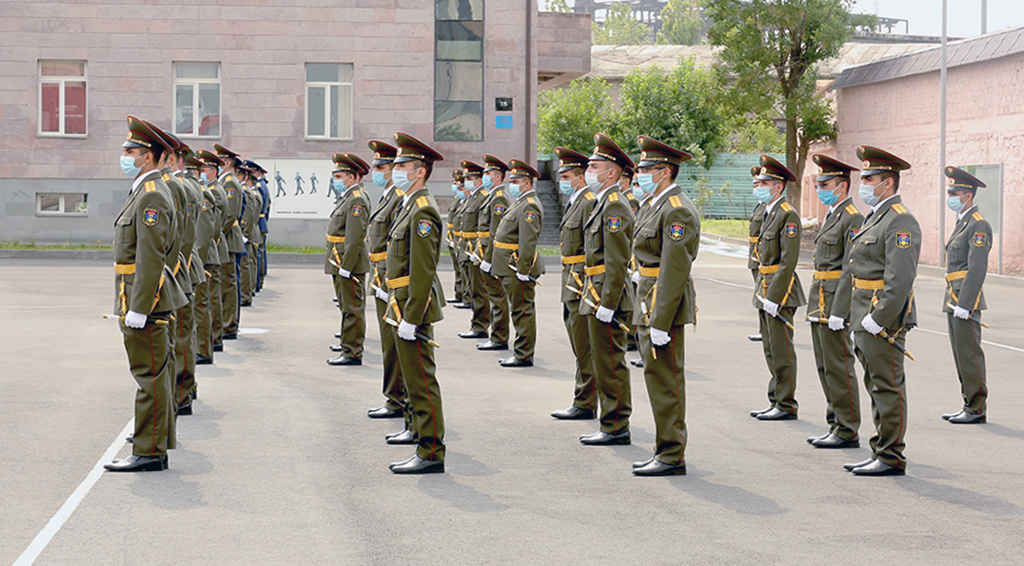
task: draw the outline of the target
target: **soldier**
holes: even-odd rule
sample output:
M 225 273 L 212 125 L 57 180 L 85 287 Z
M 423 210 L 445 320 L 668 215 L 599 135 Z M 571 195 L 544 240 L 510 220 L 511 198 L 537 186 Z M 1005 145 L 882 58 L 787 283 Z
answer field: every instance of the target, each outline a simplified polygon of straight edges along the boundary
M 561 297 L 563 319 L 571 347 L 576 359 L 576 366 L 573 402 L 568 408 L 552 412 L 551 416 L 557 419 L 574 420 L 587 420 L 595 418 L 597 401 L 596 380 L 586 318 L 579 311 L 584 285 L 585 253 L 583 243 L 583 225 L 593 208 L 596 201 L 594 194 L 587 186 L 584 173 L 589 163 L 589 157 L 567 148 L 557 147 L 555 152 L 559 160 L 559 187 L 561 192 L 569 197 L 569 203 L 560 225 L 561 269 Z
M 619 181 L 620 193 L 626 200 L 635 218 L 641 203 L 641 199 L 636 196 L 633 190 L 635 174 L 632 166 L 624 169 Z
M 758 310 L 760 331 L 763 337 L 763 346 L 766 362 L 771 375 L 768 388 L 769 408 L 750 412 L 751 416 L 761 420 L 789 420 L 797 418 L 798 404 L 795 398 L 797 362 L 793 339 L 793 322 L 796 308 L 807 304 L 796 269 L 799 260 L 801 225 L 799 215 L 784 197 L 787 182 L 796 182 L 796 177 L 786 167 L 770 156 L 762 155 L 760 159 L 760 170 L 755 189 L 759 200 L 766 205 L 757 245 L 759 279 L 756 283 L 752 302 Z
M 446 236 L 446 241 L 448 245 L 455 275 L 454 292 L 453 298 L 449 302 L 454 308 L 462 308 L 467 297 L 466 286 L 466 276 L 459 259 L 459 249 L 462 243 L 462 213 L 465 204 L 464 183 L 464 177 L 461 169 L 453 169 L 452 174 L 452 183 L 451 188 L 453 195 L 453 202 L 449 209 Z
M 432 342 L 433 324 L 443 319 L 443 296 L 436 272 L 440 253 L 441 219 L 436 203 L 426 187 L 434 163 L 443 159 L 436 151 L 404 133 L 398 132 L 394 135 L 398 151 L 391 178 L 397 188 L 406 192 L 401 207 L 390 230 L 387 263 L 389 301 L 397 328 L 396 345 L 410 405 L 412 434 L 417 444 L 416 453 L 407 460 L 393 463 L 388 467 L 397 474 L 443 473 L 445 456 L 443 412 L 440 389 L 435 376 L 436 370 Z
M 479 269 L 486 275 L 483 279 L 491 311 L 490 318 L 490 336 L 488 341 L 477 345 L 477 349 L 483 351 L 501 351 L 508 350 L 510 312 L 508 301 L 499 279 L 491 273 L 494 248 L 492 244 L 494 235 L 504 214 L 509 207 L 509 199 L 504 185 L 505 175 L 509 168 L 504 162 L 492 155 L 485 154 L 482 179 L 483 185 L 490 193 L 478 213 L 477 226 L 477 254 L 480 259 Z
M 978 189 L 987 186 L 975 177 L 956 167 L 946 167 L 948 206 L 958 214 L 958 221 L 946 245 L 947 261 L 947 290 L 942 311 L 946 313 L 951 345 L 964 403 L 962 411 L 941 416 L 952 424 L 968 424 L 985 423 L 987 419 L 987 391 L 984 353 L 981 346 L 981 312 L 987 308 L 982 288 L 987 272 L 989 254 L 992 244 L 992 228 L 976 208 L 974 199 Z
M 852 276 L 853 288 L 851 295 L 836 296 L 833 308 L 843 312 L 849 310 L 856 354 L 863 368 L 866 388 L 871 397 L 876 432 L 871 438 L 872 457 L 862 462 L 845 464 L 843 468 L 857 475 L 873 476 L 905 475 L 906 461 L 903 454 L 906 427 L 907 403 L 904 369 L 905 333 L 916 325 L 916 311 L 912 289 L 920 253 L 921 233 L 918 222 L 902 203 L 898 191 L 901 171 L 911 168 L 907 162 L 885 151 L 867 146 L 859 146 L 856 154 L 862 162 L 860 197 L 871 208 L 859 233 L 854 236 L 847 266 Z
M 627 155 L 606 134 L 598 133 L 595 137 L 595 146 L 585 177 L 589 189 L 595 193 L 597 203 L 584 224 L 585 272 L 586 277 L 579 311 L 587 320 L 600 403 L 600 431 L 579 437 L 582 444 L 589 445 L 607 445 L 630 444 L 629 417 L 631 413 L 630 376 L 625 359 L 628 326 L 623 323 L 632 313 L 633 294 L 627 273 L 630 256 L 630 241 L 634 221 L 631 209 L 618 192 L 618 182 L 623 169 L 632 165 Z
M 369 166 L 354 154 L 334 154 L 334 164 L 332 188 L 340 196 L 329 220 L 326 241 L 325 273 L 332 276 L 338 307 L 341 312 L 341 343 L 330 348 L 339 356 L 327 360 L 328 364 L 334 366 L 361 366 L 365 333 L 365 275 L 369 269 L 366 241 L 367 219 L 370 215 L 369 205 L 362 191 L 361 179 L 369 170 Z
M 753 280 L 756 286 L 759 278 L 757 250 L 757 244 L 759 237 L 761 227 L 764 217 L 764 204 L 758 200 L 751 215 L 749 226 L 749 236 L 748 267 L 751 271 Z M 756 190 L 757 178 L 760 174 L 760 166 L 752 166 L 750 171 L 753 178 L 754 187 L 753 192 L 756 198 L 757 188 Z M 760 332 L 747 336 L 750 341 L 762 341 L 762 334 Z
M 262 208 L 259 217 L 259 231 L 261 235 L 260 239 L 262 243 L 260 247 L 259 258 L 259 269 L 257 291 L 262 290 L 267 272 L 267 255 L 266 246 L 269 229 L 268 225 L 270 210 L 271 199 L 267 183 L 265 177 L 267 171 L 257 164 L 258 169 L 257 176 L 257 186 L 261 199 Z
M 644 376 L 656 426 L 655 454 L 650 460 L 633 463 L 633 474 L 640 476 L 686 475 L 685 452 L 687 437 L 685 418 L 684 337 L 686 324 L 696 324 L 696 296 L 691 271 L 700 246 L 700 218 L 696 207 L 675 182 L 681 163 L 692 159 L 689 154 L 645 136 L 640 136 L 637 141 L 641 151 L 637 180 L 643 192 L 651 197 L 645 213 L 635 228 L 632 249 L 639 275 L 633 319 L 638 328 L 640 353 L 644 361 Z
M 483 168 L 473 162 L 466 160 L 461 163 L 464 177 L 464 186 L 468 195 L 461 210 L 463 246 L 459 257 L 466 280 L 466 286 L 472 309 L 471 326 L 470 331 L 459 333 L 460 338 L 473 339 L 488 338 L 487 330 L 490 324 L 490 310 L 484 278 L 488 276 L 475 267 L 481 262 L 477 249 L 480 210 L 489 196 L 489 192 L 483 187 L 482 178 Z
M 407 395 L 401 372 L 395 341 L 394 330 L 385 322 L 388 312 L 387 264 L 389 230 L 398 211 L 405 193 L 395 187 L 391 181 L 391 172 L 397 151 L 392 145 L 372 139 L 367 146 L 374 152 L 371 177 L 373 183 L 384 191 L 379 202 L 367 220 L 367 243 L 373 278 L 370 287 L 374 292 L 378 326 L 381 340 L 383 373 L 383 383 L 382 392 L 386 399 L 384 405 L 368 410 L 368 418 L 401 418 L 406 404 Z M 405 430 L 410 431 L 408 415 Z
M 259 229 L 259 219 L 260 211 L 263 207 L 260 195 L 256 187 L 256 176 L 259 166 L 251 160 L 244 160 L 246 172 L 246 206 L 241 225 L 247 254 L 242 258 L 245 272 L 245 283 L 241 306 L 251 306 L 253 297 L 257 289 L 258 274 L 259 250 L 262 246 L 262 235 Z
M 219 215 L 212 196 L 206 189 L 202 170 L 204 166 L 197 154 L 193 153 L 186 158 L 186 181 L 194 181 L 199 197 L 196 224 L 196 255 L 194 265 L 203 276 L 202 282 L 194 288 L 195 295 L 194 312 L 196 365 L 213 364 L 212 304 L 213 296 L 211 289 L 214 285 L 214 275 L 211 271 L 213 265 L 219 266 L 216 241 Z
M 511 168 L 508 189 L 509 198 L 514 199 L 512 206 L 504 213 L 493 239 L 492 268 L 490 272 L 497 277 L 501 277 L 504 294 L 510 301 L 512 321 L 516 331 L 513 356 L 498 362 L 503 367 L 532 367 L 536 344 L 535 290 L 537 279 L 545 272 L 543 260 L 539 260 L 537 245 L 543 222 L 543 208 L 534 191 L 534 184 L 541 174 L 525 162 L 514 159 L 510 161 Z
M 226 285 L 224 265 L 231 261 L 223 231 L 228 219 L 227 198 L 223 188 L 217 181 L 223 160 L 211 152 L 201 149 L 196 156 L 202 163 L 200 180 L 205 184 L 204 194 L 210 203 L 210 210 L 213 214 L 216 224 L 214 228 L 214 244 L 208 257 L 204 257 L 205 267 L 210 279 L 210 296 L 209 305 L 210 311 L 212 352 L 223 351 L 224 311 L 223 301 L 224 289 Z
M 234 168 L 242 163 L 239 155 L 219 144 L 214 144 L 215 152 L 224 162 L 221 174 L 218 180 L 226 196 L 226 214 L 223 232 L 231 260 L 224 265 L 222 278 L 224 282 L 222 300 L 224 328 L 222 338 L 229 340 L 236 339 L 239 325 L 240 279 L 240 256 L 246 253 L 240 226 L 240 220 L 242 216 L 243 198 L 241 186 Z
M 834 297 L 841 294 L 849 295 L 852 290 L 852 281 L 849 271 L 843 272 L 844 260 L 853 237 L 858 233 L 863 222 L 863 216 L 852 202 L 849 192 L 851 172 L 859 169 L 827 156 L 816 154 L 811 157 L 819 169 L 816 184 L 817 195 L 821 202 L 829 207 L 825 220 L 815 239 L 813 283 L 810 288 L 807 319 L 810 323 L 816 366 L 826 401 L 826 419 L 830 430 L 825 434 L 808 438 L 808 443 L 817 448 L 859 448 L 860 405 L 853 351 L 852 334 L 845 322 L 850 318 L 849 311 L 837 312 Z
M 122 172 L 134 179 L 131 192 L 115 222 L 114 252 L 115 256 L 115 307 L 122 317 L 121 329 L 131 371 L 137 383 L 132 456 L 103 465 L 106 470 L 123 472 L 162 471 L 168 467 L 167 450 L 175 447 L 175 401 L 173 395 L 173 363 L 168 334 L 172 312 L 186 304 L 187 299 L 168 266 L 177 261 L 176 250 L 177 218 L 172 195 L 157 167 L 163 153 L 170 150 L 158 133 L 134 116 L 127 116 L 129 133 L 121 159 Z

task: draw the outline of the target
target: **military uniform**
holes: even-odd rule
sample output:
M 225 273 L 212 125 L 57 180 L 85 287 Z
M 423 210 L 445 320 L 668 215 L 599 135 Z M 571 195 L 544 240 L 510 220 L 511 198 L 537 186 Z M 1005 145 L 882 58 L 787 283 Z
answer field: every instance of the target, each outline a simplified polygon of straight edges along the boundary
M 585 273 L 584 292 L 579 311 L 587 320 L 600 403 L 600 432 L 582 436 L 580 441 L 586 444 L 626 444 L 630 443 L 629 418 L 631 411 L 630 375 L 625 359 L 627 336 L 622 322 L 631 316 L 633 305 L 633 293 L 627 274 L 633 229 L 633 214 L 627 203 L 620 195 L 616 184 L 600 190 L 596 197 L 596 204 L 583 226 L 585 257 Z M 590 160 L 610 161 L 622 168 L 632 163 L 624 152 L 609 138 L 603 134 L 595 134 L 595 150 Z M 608 323 L 600 321 L 595 316 L 600 306 L 613 310 L 613 320 Z
M 477 254 L 481 261 L 481 270 L 485 266 L 492 267 L 494 234 L 497 230 L 502 217 L 511 204 L 504 184 L 490 188 L 485 185 L 490 193 L 481 207 L 477 219 Z M 507 349 L 510 335 L 510 315 L 509 304 L 500 280 L 491 273 L 485 273 L 483 279 L 490 307 L 490 337 L 487 343 L 477 345 L 479 350 L 500 350 Z M 505 174 L 509 169 L 505 163 L 491 155 L 484 155 L 484 174 L 496 170 Z
M 194 317 L 196 332 L 196 363 L 212 363 L 213 355 L 213 312 L 220 309 L 214 306 L 214 300 L 219 298 L 219 294 L 213 293 L 210 289 L 217 289 L 214 277 L 219 274 L 219 260 L 216 241 L 218 232 L 220 213 L 217 209 L 212 193 L 201 183 L 201 179 L 196 179 L 200 199 L 198 205 L 196 225 L 196 268 L 204 274 L 204 281 L 195 288 L 195 303 Z M 194 177 L 194 172 L 203 166 L 197 154 L 186 161 L 189 172 L 185 178 Z
M 902 475 L 907 464 L 903 454 L 907 420 L 907 403 L 903 352 L 907 331 L 917 325 L 912 288 L 916 275 L 921 243 L 921 232 L 918 222 L 904 205 L 898 193 L 873 206 L 859 232 L 853 238 L 847 266 L 853 280 L 853 290 L 850 296 L 837 296 L 833 308 L 841 311 L 850 310 L 850 320 L 854 334 L 855 353 L 864 369 L 865 386 L 872 400 L 873 418 L 876 431 L 870 440 L 873 458 L 857 465 L 849 464 L 845 468 L 859 475 Z M 887 171 L 897 174 L 911 166 L 899 158 L 876 148 L 862 146 L 857 149 L 857 157 L 863 161 L 861 179 Z M 873 335 L 863 324 L 869 315 L 883 330 Z
M 510 302 L 512 320 L 516 331 L 513 356 L 499 362 L 504 367 L 532 366 L 536 346 L 536 318 L 535 297 L 536 279 L 545 273 L 544 264 L 539 258 L 537 245 L 543 222 L 543 208 L 533 189 L 521 194 L 503 215 L 493 239 L 492 265 L 491 274 L 501 278 L 504 293 Z M 512 159 L 510 177 L 513 181 L 528 177 L 535 183 L 540 176 L 538 172 L 526 163 Z
M 464 338 L 486 338 L 490 320 L 490 306 L 484 279 L 489 276 L 476 267 L 480 260 L 478 255 L 479 223 L 480 211 L 490 194 L 483 186 L 480 180 L 474 188 L 467 187 L 469 194 L 464 200 L 464 204 L 461 209 L 461 229 L 462 243 L 459 255 L 459 261 L 462 268 L 465 288 L 472 308 L 471 324 L 470 331 L 458 334 Z M 480 166 L 470 161 L 462 161 L 462 176 L 481 176 L 483 171 Z
M 340 356 L 328 360 L 329 365 L 361 365 L 365 335 L 365 274 L 370 270 L 366 246 L 367 220 L 371 213 L 360 183 L 346 189 L 337 202 L 329 220 L 326 238 L 325 273 L 332 276 L 338 307 L 342 314 Z M 369 168 L 364 163 L 354 162 L 348 155 L 334 154 L 335 172 L 343 171 L 354 174 L 357 178 L 366 174 Z
M 464 267 L 459 259 L 460 251 L 462 244 L 462 214 L 465 204 L 464 195 L 461 189 L 463 178 L 459 169 L 455 169 L 453 173 L 453 202 L 447 215 L 446 238 L 455 275 L 454 292 L 452 303 L 463 304 L 468 304 L 467 276 L 464 272 Z
M 225 328 L 225 313 L 224 299 L 228 282 L 226 278 L 228 271 L 227 266 L 233 263 L 227 244 L 227 239 L 224 234 L 225 227 L 229 225 L 232 221 L 229 214 L 227 194 L 215 177 L 207 180 L 207 191 L 212 198 L 212 202 L 216 215 L 215 238 L 216 256 L 207 259 L 216 259 L 216 265 L 208 265 L 207 270 L 210 274 L 211 286 L 211 327 L 213 351 L 221 351 L 223 347 L 223 336 Z M 202 162 L 210 166 L 220 167 L 223 161 L 213 153 L 203 150 L 198 153 Z
M 759 260 L 759 278 L 755 285 L 753 304 L 758 309 L 760 330 L 766 362 L 772 376 L 768 388 L 769 409 L 751 414 L 760 420 L 775 420 L 797 418 L 798 404 L 795 397 L 797 361 L 793 338 L 793 321 L 796 308 L 806 304 L 803 288 L 795 271 L 799 259 L 801 227 L 799 214 L 781 195 L 777 200 L 765 206 L 766 210 L 757 242 L 757 256 Z M 795 176 L 778 161 L 766 155 L 761 155 L 759 180 L 796 181 Z M 770 315 L 765 309 L 765 300 L 779 305 L 777 316 Z
M 226 196 L 226 216 L 223 232 L 229 255 L 229 261 L 223 264 L 222 281 L 223 338 L 228 339 L 236 339 L 239 323 L 240 289 L 240 256 L 246 253 L 240 227 L 244 195 L 235 173 L 228 171 L 222 173 L 218 180 Z M 241 161 L 237 154 L 218 144 L 214 144 L 216 154 L 224 160 L 227 166 L 233 169 Z
M 435 374 L 434 348 L 423 339 L 408 340 L 402 337 L 401 322 L 414 325 L 416 332 L 429 339 L 433 336 L 433 324 L 443 319 L 444 299 L 436 273 L 440 253 L 441 219 L 435 200 L 424 186 L 407 193 L 390 229 L 386 267 L 388 277 L 389 301 L 395 321 L 400 323 L 396 344 L 411 413 L 411 429 L 417 445 L 416 454 L 408 460 L 391 464 L 393 473 L 420 473 L 443 472 L 445 455 L 443 410 L 440 390 Z M 395 133 L 395 140 L 399 150 L 394 164 L 415 160 L 427 162 L 442 161 L 442 156 L 421 142 L 403 133 Z
M 681 475 L 686 473 L 684 458 L 687 440 L 685 417 L 684 337 L 686 324 L 696 324 L 696 295 L 691 272 L 700 246 L 700 215 L 694 204 L 674 181 L 654 195 L 634 232 L 632 249 L 640 279 L 637 285 L 633 321 L 638 326 L 639 348 L 644 364 L 644 376 L 656 426 L 655 454 L 652 460 L 636 466 L 633 473 L 637 475 Z M 678 166 L 692 157 L 688 154 L 645 136 L 640 136 L 641 159 L 637 167 L 642 173 L 646 168 Z M 668 343 L 656 344 L 654 333 L 667 333 Z
M 981 343 L 981 312 L 987 308 L 982 288 L 987 272 L 989 255 L 992 245 L 992 228 L 973 204 L 970 209 L 960 211 L 957 223 L 946 244 L 947 264 L 947 286 L 942 309 L 946 314 L 951 346 L 964 404 L 961 412 L 943 416 L 946 420 L 955 424 L 985 423 L 987 419 L 987 394 L 985 358 Z M 948 166 L 945 170 L 948 191 L 968 189 L 975 190 L 986 186 L 983 182 L 959 168 Z M 958 311 L 967 318 L 955 316 Z M 954 306 L 964 310 L 957 311 Z

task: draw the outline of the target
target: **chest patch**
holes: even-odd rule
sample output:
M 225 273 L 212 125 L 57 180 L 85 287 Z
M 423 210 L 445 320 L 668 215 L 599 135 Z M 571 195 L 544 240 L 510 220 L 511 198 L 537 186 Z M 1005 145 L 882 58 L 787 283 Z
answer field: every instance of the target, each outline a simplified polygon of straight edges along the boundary
M 860 232 L 859 228 L 851 228 L 848 234 L 848 238 L 851 242 Z
M 499 204 L 498 204 L 494 206 L 494 214 L 499 215 L 499 216 L 503 214 L 506 208 L 505 205 Z
M 674 224 L 670 227 L 669 236 L 673 241 L 678 241 L 682 239 L 684 235 L 684 229 L 683 225 L 679 224 Z
M 532 223 L 536 219 L 536 215 L 535 212 L 531 211 L 527 211 L 524 216 L 524 219 L 528 222 Z
M 352 214 L 352 215 L 357 217 L 361 215 L 363 213 L 363 209 L 361 205 L 354 205 L 351 210 Z
M 607 228 L 609 232 L 616 233 L 621 229 L 621 217 L 609 217 L 607 221 Z
M 972 240 L 972 244 L 977 247 L 984 247 L 987 243 L 987 235 L 982 232 L 976 232 L 973 236 Z
M 157 225 L 159 220 L 159 212 L 155 209 L 149 208 L 144 211 L 143 221 L 145 225 L 151 227 Z
M 896 235 L 896 244 L 897 248 L 902 249 L 907 249 L 911 247 L 912 243 L 912 238 L 910 232 L 898 232 Z
M 798 235 L 798 229 L 796 223 L 787 223 L 784 228 L 783 232 L 787 237 L 794 238 Z
M 427 238 L 431 234 L 433 226 L 429 220 L 420 220 L 417 226 L 417 234 L 421 237 Z

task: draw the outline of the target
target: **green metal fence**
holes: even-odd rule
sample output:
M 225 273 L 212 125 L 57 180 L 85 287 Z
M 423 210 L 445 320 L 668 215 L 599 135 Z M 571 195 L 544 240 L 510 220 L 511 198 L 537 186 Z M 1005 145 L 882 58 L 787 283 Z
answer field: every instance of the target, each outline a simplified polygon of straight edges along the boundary
M 705 173 L 704 190 L 700 190 L 697 180 L 691 179 L 686 170 L 681 171 L 678 182 L 685 192 L 701 209 L 705 218 L 749 218 L 757 202 L 752 192 L 752 178 L 749 169 L 759 163 L 759 154 L 723 154 L 718 155 L 714 166 Z M 786 157 L 781 154 L 769 154 L 784 163 Z

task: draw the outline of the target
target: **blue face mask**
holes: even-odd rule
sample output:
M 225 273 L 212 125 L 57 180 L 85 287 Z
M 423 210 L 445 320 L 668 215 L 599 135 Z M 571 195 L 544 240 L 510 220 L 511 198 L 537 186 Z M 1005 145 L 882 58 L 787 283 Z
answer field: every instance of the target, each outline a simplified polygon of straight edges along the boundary
M 482 177 L 483 187 L 489 190 L 493 188 L 493 181 L 492 177 L 486 175 Z
M 461 191 L 457 191 L 455 194 L 455 198 L 459 200 L 463 200 L 467 198 L 467 194 L 465 192 Z
M 207 174 L 204 172 L 200 174 L 200 179 L 204 184 L 208 183 L 209 180 Z
M 407 191 L 412 185 L 412 181 L 409 180 L 409 175 L 408 171 L 392 170 L 392 181 L 396 188 L 403 191 Z
M 521 194 L 521 189 L 519 184 L 513 183 L 508 184 L 508 191 L 509 195 L 513 198 L 518 198 Z
M 332 182 L 332 186 L 334 190 L 338 193 L 342 193 L 346 191 L 347 187 L 343 181 L 335 178 Z
M 862 183 L 859 188 L 859 193 L 862 200 L 869 206 L 875 206 L 880 201 L 880 197 L 873 194 L 876 187 Z
M 962 201 L 960 196 L 947 196 L 947 204 L 950 209 L 958 213 L 962 211 L 965 205 Z
M 637 175 L 637 181 L 641 190 L 644 195 L 648 195 L 653 194 L 657 186 L 653 179 L 653 173 L 642 173 Z
M 123 155 L 120 158 L 120 166 L 123 173 L 128 176 L 134 178 L 138 176 L 141 171 L 141 166 L 136 166 L 135 163 L 136 158 L 131 156 Z
M 768 204 L 772 200 L 771 189 L 768 185 L 761 185 L 754 188 L 754 193 L 756 197 L 760 202 Z
M 452 184 L 451 187 L 453 194 L 459 194 L 460 189 L 460 185 L 454 184 Z
M 559 188 L 562 193 L 568 196 L 572 194 L 576 191 L 572 186 L 572 181 L 560 180 L 559 183 Z
M 833 191 L 829 190 L 817 189 L 817 194 L 820 201 L 824 204 L 830 206 L 834 204 L 838 200 L 838 196 Z
M 632 188 L 632 193 L 634 197 L 638 200 L 643 200 L 647 195 L 639 185 L 634 185 Z
M 377 187 L 381 188 L 385 188 L 387 184 L 387 179 L 385 178 L 385 174 L 379 171 L 373 171 L 371 177 L 373 182 Z

